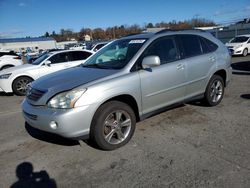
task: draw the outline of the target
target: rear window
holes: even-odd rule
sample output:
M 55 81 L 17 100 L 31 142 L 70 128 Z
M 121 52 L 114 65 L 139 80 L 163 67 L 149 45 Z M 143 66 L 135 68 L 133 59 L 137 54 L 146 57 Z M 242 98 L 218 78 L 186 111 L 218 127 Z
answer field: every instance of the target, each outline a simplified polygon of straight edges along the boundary
M 202 54 L 202 51 L 198 36 L 194 35 L 180 35 L 180 39 L 182 44 L 185 56 L 186 57 L 190 57 L 200 55 Z

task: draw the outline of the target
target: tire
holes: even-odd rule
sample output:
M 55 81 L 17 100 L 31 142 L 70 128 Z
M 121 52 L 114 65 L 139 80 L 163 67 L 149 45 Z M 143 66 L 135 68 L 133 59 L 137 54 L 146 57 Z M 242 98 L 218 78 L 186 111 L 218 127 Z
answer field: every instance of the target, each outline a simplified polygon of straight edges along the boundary
M 1 70 L 3 70 L 11 67 L 15 67 L 11 65 L 6 65 L 4 66 L 0 69 Z
M 204 95 L 204 101 L 206 105 L 210 106 L 214 106 L 218 105 L 221 101 L 223 97 L 224 93 L 224 85 L 225 85 L 223 80 L 221 76 L 217 75 L 213 75 L 208 84 Z
M 118 101 L 111 101 L 106 103 L 99 107 L 94 116 L 92 122 L 90 130 L 90 140 L 94 142 L 97 147 L 103 150 L 113 150 L 118 148 L 124 145 L 129 142 L 134 133 L 135 129 L 136 119 L 134 112 L 129 105 Z
M 248 49 L 246 47 L 243 51 L 242 55 L 245 57 L 248 55 Z
M 17 78 L 13 81 L 12 87 L 13 91 L 16 95 L 22 96 L 26 95 L 27 85 L 28 84 L 34 80 L 28 77 L 19 77 Z

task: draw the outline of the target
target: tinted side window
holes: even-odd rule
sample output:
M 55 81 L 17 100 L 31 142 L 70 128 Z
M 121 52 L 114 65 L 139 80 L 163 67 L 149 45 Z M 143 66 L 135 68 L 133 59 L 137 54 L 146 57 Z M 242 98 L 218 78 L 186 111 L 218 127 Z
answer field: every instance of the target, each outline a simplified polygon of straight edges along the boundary
M 217 44 L 216 44 L 211 41 L 207 39 L 202 37 L 202 38 L 207 45 L 210 51 L 211 52 L 212 52 L 216 51 L 218 47 Z
M 201 46 L 199 40 L 197 36 L 193 35 L 181 35 L 180 38 L 181 43 L 182 43 L 185 55 L 185 57 L 189 57 L 196 56 L 202 54 Z
M 96 46 L 93 50 L 96 51 L 103 47 L 103 46 L 107 44 L 99 44 L 97 45 Z
M 93 55 L 91 53 L 87 52 L 76 51 L 74 52 L 69 52 L 71 62 L 72 61 L 83 60 L 87 59 L 90 55 Z
M 58 63 L 67 62 L 69 60 L 68 55 L 67 53 L 58 53 L 60 54 L 56 54 L 49 59 L 53 65 L 54 64 Z
M 145 52 L 143 56 L 144 57 L 152 55 L 160 56 L 159 57 L 161 61 L 161 64 L 164 64 L 178 59 L 178 55 L 176 45 L 175 46 L 175 41 L 173 37 L 165 37 L 161 38 L 152 43 L 148 49 Z
M 12 51 L 8 52 L 0 52 L 0 57 L 6 55 L 12 55 L 19 56 L 17 54 Z

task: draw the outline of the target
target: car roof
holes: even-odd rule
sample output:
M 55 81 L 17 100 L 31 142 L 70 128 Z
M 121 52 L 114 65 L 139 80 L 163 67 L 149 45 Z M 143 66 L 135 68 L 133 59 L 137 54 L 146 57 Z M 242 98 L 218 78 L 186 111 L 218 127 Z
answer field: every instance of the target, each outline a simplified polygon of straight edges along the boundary
M 245 34 L 247 35 L 238 35 L 235 37 L 244 37 L 242 36 L 246 37 L 250 37 L 250 34 Z
M 141 33 L 139 34 L 134 34 L 128 35 L 124 37 L 121 38 L 123 39 L 146 39 L 144 38 L 148 39 L 154 36 L 154 33 Z
M 170 34 L 168 35 L 175 34 L 198 34 L 199 32 L 199 34 L 203 33 L 201 34 L 207 33 L 206 31 L 198 29 L 183 29 L 177 30 L 167 29 L 163 29 L 163 30 L 153 33 L 148 33 L 132 34 L 124 37 L 121 39 L 146 39 L 144 38 L 148 39 L 158 35 L 165 35 Z
M 86 49 L 82 50 L 67 50 L 53 51 L 48 53 L 51 54 L 55 54 L 69 52 L 80 51 L 85 52 L 94 53 L 92 51 L 88 50 L 84 50 Z

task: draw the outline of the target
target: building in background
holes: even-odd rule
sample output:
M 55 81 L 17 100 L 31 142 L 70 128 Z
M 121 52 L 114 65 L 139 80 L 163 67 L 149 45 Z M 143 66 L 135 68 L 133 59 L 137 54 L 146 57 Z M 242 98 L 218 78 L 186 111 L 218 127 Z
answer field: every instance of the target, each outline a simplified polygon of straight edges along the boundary
M 44 38 L 38 37 L 36 38 L 18 38 L 4 39 L 0 39 L 0 49 L 2 50 L 6 50 L 20 52 L 26 52 L 27 50 L 36 51 L 51 49 L 57 48 L 56 47 L 56 42 L 53 38 L 49 37 Z
M 246 19 L 239 21 L 235 23 L 225 24 L 220 26 L 206 27 L 200 27 L 195 29 L 200 29 L 205 30 L 208 32 L 212 33 L 213 35 L 224 43 L 228 42 L 231 39 L 238 35 L 243 35 L 250 34 L 250 18 L 246 18 Z

